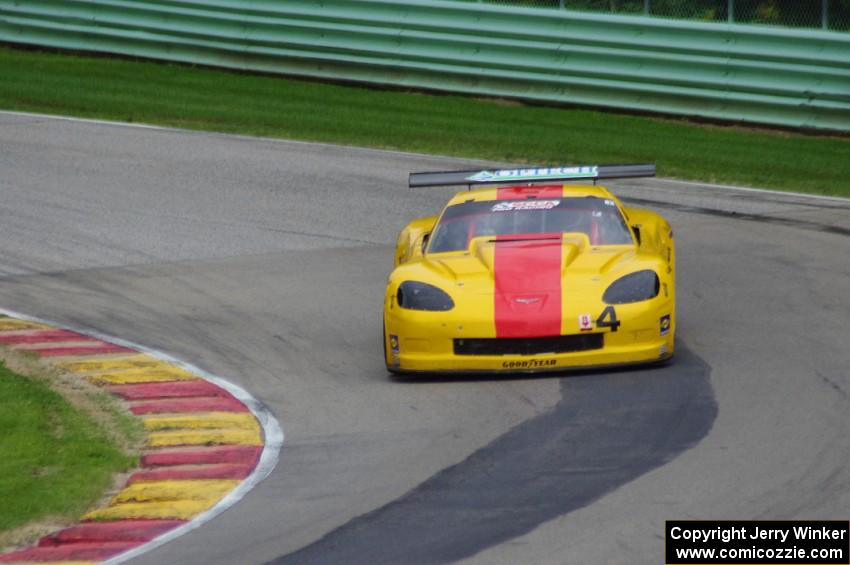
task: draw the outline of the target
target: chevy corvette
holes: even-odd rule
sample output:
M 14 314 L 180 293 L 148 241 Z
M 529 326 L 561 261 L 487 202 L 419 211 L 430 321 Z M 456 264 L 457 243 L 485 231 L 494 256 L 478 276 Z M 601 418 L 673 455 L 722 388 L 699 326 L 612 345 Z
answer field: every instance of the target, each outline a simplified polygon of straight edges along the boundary
M 413 220 L 400 233 L 384 300 L 384 357 L 388 371 L 396 373 L 530 372 L 660 362 L 673 356 L 675 325 L 675 260 L 673 232 L 667 221 L 654 211 L 626 206 L 596 180 L 655 175 L 654 164 L 546 167 L 410 174 L 410 187 L 467 185 L 467 189 L 451 198 L 440 215 Z M 563 181 L 592 180 L 593 184 L 563 184 Z

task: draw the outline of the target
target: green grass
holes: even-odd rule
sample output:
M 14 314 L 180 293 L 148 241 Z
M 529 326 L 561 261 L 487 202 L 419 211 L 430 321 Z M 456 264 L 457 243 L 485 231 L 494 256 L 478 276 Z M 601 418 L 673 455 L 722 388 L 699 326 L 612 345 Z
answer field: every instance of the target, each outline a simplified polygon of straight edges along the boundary
M 106 432 L 88 415 L 75 407 L 41 381 L 16 374 L 0 362 L 0 479 L 0 534 L 42 519 L 73 518 L 81 514 L 111 487 L 113 474 L 131 469 L 136 465 L 137 458 L 124 452 L 110 440 Z
M 700 125 L 689 122 L 577 109 L 522 105 L 500 101 L 361 88 L 238 73 L 187 66 L 0 48 L 0 108 L 165 125 L 187 128 L 318 141 L 515 162 L 542 163 L 588 163 L 656 161 L 660 176 L 703 181 L 850 196 L 850 138 L 818 136 L 776 131 Z

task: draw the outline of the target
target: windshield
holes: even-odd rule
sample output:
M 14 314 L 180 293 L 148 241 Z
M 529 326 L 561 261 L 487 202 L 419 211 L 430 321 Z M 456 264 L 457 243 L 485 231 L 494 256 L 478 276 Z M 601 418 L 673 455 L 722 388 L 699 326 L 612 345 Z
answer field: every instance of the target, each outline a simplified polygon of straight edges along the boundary
M 571 197 L 565 198 L 509 200 L 466 202 L 448 207 L 443 214 L 430 240 L 428 251 L 432 253 L 466 250 L 472 237 L 487 236 L 573 233 L 577 232 L 587 234 L 591 245 L 616 245 L 633 243 L 631 234 L 614 200 L 593 197 Z

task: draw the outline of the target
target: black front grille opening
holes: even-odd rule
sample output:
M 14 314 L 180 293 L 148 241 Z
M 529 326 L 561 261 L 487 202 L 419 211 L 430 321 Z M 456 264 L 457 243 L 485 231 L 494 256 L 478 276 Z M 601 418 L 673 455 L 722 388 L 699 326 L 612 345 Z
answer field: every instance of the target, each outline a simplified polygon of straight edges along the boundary
M 588 333 L 562 336 L 531 338 L 488 338 L 454 339 L 454 354 L 459 355 L 527 355 L 565 353 L 601 349 L 603 345 L 603 333 Z

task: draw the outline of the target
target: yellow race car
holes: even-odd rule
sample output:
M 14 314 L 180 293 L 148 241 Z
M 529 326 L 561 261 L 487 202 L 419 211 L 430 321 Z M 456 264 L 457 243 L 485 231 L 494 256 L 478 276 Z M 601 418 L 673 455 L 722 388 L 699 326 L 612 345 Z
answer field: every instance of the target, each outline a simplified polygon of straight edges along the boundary
M 654 176 L 654 164 L 511 169 L 410 174 L 410 187 L 467 185 L 468 190 L 452 197 L 440 215 L 413 220 L 400 233 L 384 300 L 384 353 L 387 369 L 393 373 L 529 372 L 656 362 L 670 358 L 674 353 L 675 313 L 675 259 L 673 233 L 666 219 L 649 210 L 626 207 L 604 187 L 595 185 L 597 179 Z M 562 184 L 577 179 L 594 180 L 593 184 Z M 471 189 L 484 183 L 501 186 Z

